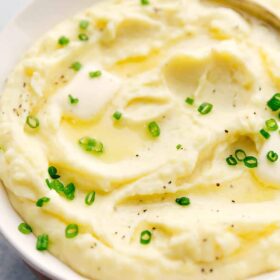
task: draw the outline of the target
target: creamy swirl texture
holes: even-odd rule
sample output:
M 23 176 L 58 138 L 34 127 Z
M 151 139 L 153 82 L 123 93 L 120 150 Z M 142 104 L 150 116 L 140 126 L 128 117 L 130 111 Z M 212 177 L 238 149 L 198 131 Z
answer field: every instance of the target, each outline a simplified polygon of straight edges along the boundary
M 278 131 L 278 111 L 273 112 L 267 103 L 280 89 L 280 43 L 279 28 L 280 4 L 276 1 L 262 1 L 152 0 L 148 1 L 128 0 L 100 1 L 91 8 L 64 22 L 45 35 L 22 59 L 8 79 L 1 98 L 0 127 L 0 176 L 5 186 L 12 205 L 37 236 L 47 234 L 49 238 L 49 251 L 87 279 L 114 280 L 152 280 L 156 279 L 173 280 L 237 280 L 280 269 L 280 160 L 273 162 L 266 157 L 269 151 L 280 154 L 280 137 Z M 67 238 L 66 227 L 75 224 L 80 232 L 73 238 Z M 249 157 L 248 162 L 236 159 L 235 150 L 243 150 Z M 44 197 L 50 199 L 38 207 L 35 202 Z M 275 120 L 270 130 L 266 128 L 266 120 Z M 56 167 L 52 179 L 48 171 L 49 166 Z M 259 131 L 264 128 L 266 132 L 265 137 Z

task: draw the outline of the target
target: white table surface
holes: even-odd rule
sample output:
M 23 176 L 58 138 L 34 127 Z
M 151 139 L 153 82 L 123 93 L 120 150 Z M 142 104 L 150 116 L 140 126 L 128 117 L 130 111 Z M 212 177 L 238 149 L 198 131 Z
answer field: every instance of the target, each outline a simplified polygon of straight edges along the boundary
M 0 233 L 0 280 L 35 280 L 35 277 L 25 265 L 14 250 L 3 238 Z M 0 31 L 6 25 L 8 21 L 16 15 L 18 11 L 19 11 L 31 0 L 0 0 Z M 0 215 L 5 214 L 4 212 Z

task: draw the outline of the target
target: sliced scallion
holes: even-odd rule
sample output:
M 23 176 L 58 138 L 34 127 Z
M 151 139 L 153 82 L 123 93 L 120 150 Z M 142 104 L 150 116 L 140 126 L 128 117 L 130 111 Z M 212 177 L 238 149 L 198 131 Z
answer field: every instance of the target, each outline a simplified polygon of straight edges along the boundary
M 89 206 L 90 206 L 94 203 L 96 194 L 93 190 L 93 192 L 88 193 L 85 198 L 85 203 Z
M 142 231 L 140 237 L 140 242 L 142 245 L 146 245 L 150 243 L 152 238 L 152 233 L 148 230 L 144 230 L 146 231 Z
M 32 233 L 32 229 L 31 226 L 26 223 L 21 223 L 20 225 L 19 223 L 18 229 L 21 233 L 27 235 L 31 233 Z
M 247 156 L 245 151 L 241 149 L 237 149 L 235 152 L 235 156 L 238 161 L 244 161 L 244 160 L 246 157 Z
M 213 107 L 213 105 L 209 103 L 205 103 L 207 102 L 203 103 L 199 106 L 198 111 L 200 114 L 204 115 L 208 114 L 212 111 Z
M 278 154 L 277 153 L 273 151 L 269 151 L 267 154 L 267 158 L 269 161 L 274 163 L 275 162 L 278 160 Z
M 177 198 L 175 201 L 178 205 L 183 206 L 187 206 L 191 204 L 190 199 L 187 197 L 179 197 L 181 198 Z
M 161 132 L 159 125 L 154 121 L 148 124 L 148 130 L 151 136 L 157 138 L 155 137 L 159 137 Z
M 75 238 L 78 234 L 79 233 L 79 229 L 78 225 L 74 224 L 69 224 L 66 228 L 65 230 L 65 234 L 66 238 L 71 239 L 71 238 Z
M 244 160 L 244 163 L 246 167 L 251 168 L 256 168 L 258 165 L 258 161 L 256 157 L 251 156 L 247 156 Z
M 50 201 L 50 198 L 46 197 L 43 197 L 39 199 L 38 199 L 36 203 L 36 206 L 39 207 L 44 207 L 42 206 Z
M 49 238 L 47 234 L 42 234 L 44 235 L 39 235 L 37 238 L 36 249 L 39 251 L 44 251 L 48 249 L 49 242 Z
M 34 129 L 38 128 L 40 124 L 39 119 L 30 115 L 29 116 L 28 115 L 26 119 L 26 123 L 30 128 Z

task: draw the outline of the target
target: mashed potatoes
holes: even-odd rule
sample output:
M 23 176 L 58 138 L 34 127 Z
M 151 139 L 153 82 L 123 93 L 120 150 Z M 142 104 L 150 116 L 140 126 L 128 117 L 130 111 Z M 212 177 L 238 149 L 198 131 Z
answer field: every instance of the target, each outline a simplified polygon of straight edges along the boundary
M 112 280 L 188 280 L 236 280 L 280 269 L 280 157 L 280 137 L 278 131 L 278 101 L 277 96 L 267 105 L 268 101 L 280 90 L 280 38 L 278 33 L 280 9 L 278 1 L 263 1 L 133 0 L 102 1 L 86 11 L 59 25 L 41 39 L 25 56 L 8 79 L 1 100 L 0 123 L 0 143 L 1 147 L 0 174 L 13 206 L 37 236 L 48 236 L 49 243 L 36 245 L 39 250 L 47 249 L 55 256 L 88 279 Z

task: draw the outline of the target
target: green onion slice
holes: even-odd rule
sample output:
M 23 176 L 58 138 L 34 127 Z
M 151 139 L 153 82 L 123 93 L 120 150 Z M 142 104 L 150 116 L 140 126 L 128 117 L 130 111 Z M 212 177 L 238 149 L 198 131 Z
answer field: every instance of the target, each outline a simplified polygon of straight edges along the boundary
M 149 0 L 141 0 L 141 4 L 144 5 L 149 5 L 150 4 Z
M 278 125 L 275 119 L 270 119 L 268 120 L 267 120 L 265 124 L 266 124 L 266 126 L 267 130 L 271 131 L 275 131 L 278 130 Z
M 85 30 L 89 27 L 90 22 L 86 20 L 81 20 L 79 24 L 80 29 Z
M 84 137 L 79 140 L 79 144 L 85 151 L 99 153 L 103 153 L 104 149 L 104 147 L 102 143 L 93 138 L 89 137 Z
M 277 153 L 273 151 L 269 151 L 267 154 L 267 159 L 271 162 L 276 162 L 278 159 L 278 154 Z
M 75 198 L 75 194 L 76 188 L 74 184 L 73 183 L 69 183 L 65 188 L 64 191 L 65 197 L 69 200 L 73 200 Z
M 64 194 L 64 190 L 65 188 L 63 183 L 57 179 L 51 180 L 46 179 L 46 182 L 49 188 L 49 189 L 54 190 L 59 194 L 62 195 Z
M 176 147 L 177 150 L 179 150 L 183 148 L 184 147 L 180 144 L 179 143 Z
M 146 245 L 150 243 L 152 238 L 152 233 L 150 231 L 146 230 L 144 231 L 142 231 L 140 237 L 140 242 L 142 245 Z
M 185 101 L 187 104 L 192 105 L 194 104 L 194 99 L 189 97 L 187 97 Z
M 209 103 L 203 103 L 199 106 L 198 111 L 199 113 L 203 115 L 209 114 L 212 110 L 213 109 L 213 105 Z
M 235 152 L 235 156 L 238 161 L 244 161 L 244 160 L 246 157 L 247 156 L 245 151 L 241 149 L 237 149 Z
M 120 120 L 122 117 L 122 113 L 118 111 L 117 111 L 113 114 L 113 118 L 116 120 Z
M 28 117 L 27 115 L 26 122 L 26 123 L 30 128 L 35 129 L 39 127 L 40 123 L 38 119 L 39 118 L 34 117 L 29 115 Z
M 99 70 L 97 71 L 93 71 L 89 73 L 89 77 L 92 78 L 97 78 L 101 76 L 102 76 L 102 72 Z
M 187 197 L 179 197 L 181 198 L 177 198 L 175 201 L 178 205 L 185 206 L 187 206 L 191 204 L 190 199 Z
M 159 125 L 154 121 L 148 124 L 148 130 L 152 137 L 159 137 L 161 132 Z
M 42 234 L 44 235 L 39 235 L 37 238 L 36 250 L 37 249 L 39 251 L 44 251 L 48 249 L 49 242 L 49 238 L 47 234 Z
M 70 42 L 69 38 L 65 37 L 66 36 L 61 36 L 58 41 L 58 44 L 62 46 L 67 46 Z
M 265 129 L 261 129 L 259 132 L 265 139 L 269 139 L 270 137 L 270 133 L 268 133 Z
M 78 37 L 80 41 L 88 41 L 89 39 L 88 35 L 83 33 L 81 33 L 81 35 L 80 33 Z
M 93 192 L 88 193 L 85 198 L 85 203 L 89 206 L 90 206 L 94 203 L 96 194 L 93 190 Z
M 50 176 L 52 179 L 56 179 L 60 178 L 60 175 L 57 174 L 57 168 L 53 166 L 51 166 L 48 168 L 48 172 Z
M 236 166 L 238 163 L 236 159 L 233 155 L 230 155 L 227 159 L 226 157 L 226 161 L 228 165 L 232 166 Z
M 70 67 L 71 69 L 77 72 L 81 70 L 82 66 L 83 65 L 79 62 L 74 62 Z
M 74 224 L 69 224 L 66 228 L 65 230 L 65 234 L 66 238 L 71 239 L 71 238 L 75 238 L 78 234 L 79 233 L 79 229 L 78 225 Z
M 32 233 L 32 229 L 31 226 L 26 223 L 21 223 L 20 225 L 19 223 L 18 229 L 21 233 L 27 235 L 31 233 Z
M 74 98 L 72 95 L 68 95 L 69 101 L 69 102 L 71 105 L 75 105 L 79 103 L 79 99 L 78 98 Z
M 273 111 L 278 111 L 280 108 L 280 93 L 276 93 L 267 103 L 268 107 Z
M 37 199 L 36 206 L 39 207 L 44 207 L 42 206 L 50 201 L 50 198 L 46 197 L 44 197 L 40 198 L 38 201 Z
M 258 165 L 258 161 L 256 157 L 251 156 L 247 156 L 244 160 L 244 163 L 246 167 L 251 168 L 256 168 Z

